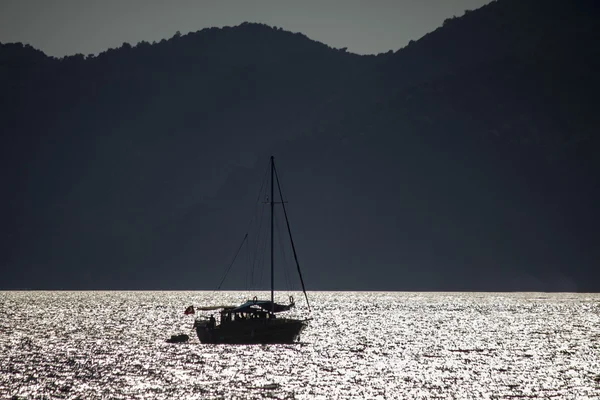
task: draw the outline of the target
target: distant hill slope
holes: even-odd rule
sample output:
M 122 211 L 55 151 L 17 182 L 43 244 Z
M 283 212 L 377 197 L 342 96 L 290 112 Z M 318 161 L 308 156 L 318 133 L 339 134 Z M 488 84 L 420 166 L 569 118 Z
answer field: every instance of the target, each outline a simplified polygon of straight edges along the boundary
M 214 193 L 234 168 L 254 165 L 258 154 L 277 142 L 300 135 L 318 125 L 327 113 L 326 106 L 340 85 L 361 68 L 364 58 L 331 48 L 300 35 L 256 24 L 244 24 L 235 28 L 208 29 L 154 44 L 124 45 L 91 58 L 75 56 L 58 60 L 46 57 L 39 51 L 18 45 L 1 45 L 2 80 L 9 85 L 2 98 L 5 113 L 2 158 L 4 180 L 8 182 L 10 197 L 3 199 L 3 264 L 8 267 L 26 265 L 32 268 L 57 265 L 68 269 L 75 268 L 68 265 L 117 264 L 131 249 L 128 240 L 176 216 L 183 215 L 204 197 Z M 42 243 L 34 243 L 32 236 L 39 237 Z M 109 277 L 108 286 L 115 280 Z
M 0 45 L 0 81 L 7 89 L 0 99 L 3 111 L 2 172 L 8 195 L 1 200 L 3 287 L 89 288 L 213 288 L 245 227 L 268 154 L 274 153 L 281 164 L 300 253 L 310 287 L 324 289 L 449 290 L 597 290 L 600 253 L 593 238 L 600 237 L 598 136 L 597 95 L 599 91 L 598 8 L 592 1 L 500 0 L 445 22 L 444 26 L 393 54 L 358 56 L 314 42 L 303 36 L 256 24 L 206 30 L 154 44 L 127 45 L 92 58 L 52 59 L 29 47 Z M 244 281 L 233 279 L 229 287 L 244 287 Z

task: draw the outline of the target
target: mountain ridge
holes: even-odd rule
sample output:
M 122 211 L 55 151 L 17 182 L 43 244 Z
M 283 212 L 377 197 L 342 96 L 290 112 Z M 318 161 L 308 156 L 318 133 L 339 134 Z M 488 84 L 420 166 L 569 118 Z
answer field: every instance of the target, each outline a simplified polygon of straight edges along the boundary
M 588 1 L 556 2 L 501 0 L 446 22 L 444 26 L 394 53 L 360 56 L 334 49 L 299 35 L 256 24 L 204 30 L 152 44 L 126 45 L 91 58 L 79 56 L 47 61 L 31 48 L 16 49 L 24 54 L 10 58 L 0 45 L 0 81 L 12 84 L 12 95 L 0 98 L 5 119 L 3 176 L 11 195 L 2 199 L 2 273 L 5 287 L 66 288 L 212 288 L 238 239 L 242 237 L 250 205 L 240 199 L 253 199 L 264 161 L 272 153 L 280 160 L 300 255 L 309 287 L 320 289 L 455 290 L 594 290 L 600 258 L 591 238 L 598 236 L 596 203 L 600 196 L 594 177 L 600 169 L 594 155 L 599 148 L 593 95 L 600 89 L 596 72 L 600 67 L 598 51 L 593 44 L 598 35 Z M 515 49 L 513 43 L 527 31 L 537 32 Z M 30 58 L 30 69 L 17 68 L 19 57 Z M 192 50 L 204 45 L 214 49 L 198 54 Z M 231 287 L 243 288 L 243 281 L 232 279 Z

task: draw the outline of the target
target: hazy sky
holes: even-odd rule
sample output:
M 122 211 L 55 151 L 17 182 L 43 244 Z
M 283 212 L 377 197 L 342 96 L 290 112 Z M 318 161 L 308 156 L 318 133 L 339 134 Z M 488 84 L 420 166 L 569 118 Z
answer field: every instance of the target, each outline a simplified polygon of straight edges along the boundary
M 417 39 L 441 25 L 445 18 L 463 14 L 464 10 L 479 8 L 491 0 L 390 0 L 368 1 L 347 0 L 339 1 L 315 0 L 280 1 L 274 0 L 215 1 L 113 0 L 0 0 L 0 42 L 19 42 L 28 43 L 50 55 L 60 56 L 78 53 L 87 54 L 99 52 L 126 42 L 134 44 L 142 40 L 151 41 L 171 37 L 177 30 L 183 34 L 209 27 L 233 26 L 245 22 L 261 22 L 295 32 L 302 32 L 311 38 L 338 48 L 347 46 L 349 51 L 364 54 L 385 52 L 403 47 L 412 39 Z

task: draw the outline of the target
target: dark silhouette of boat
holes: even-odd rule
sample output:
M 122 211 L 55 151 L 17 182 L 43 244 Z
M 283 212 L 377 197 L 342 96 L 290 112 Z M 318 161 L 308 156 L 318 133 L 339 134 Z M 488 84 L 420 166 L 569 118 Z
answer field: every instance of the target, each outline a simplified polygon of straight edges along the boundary
M 189 340 L 189 336 L 186 334 L 181 334 L 177 335 L 173 335 L 168 339 L 165 341 L 168 343 L 184 343 L 188 341 Z
M 294 258 L 305 298 L 310 313 L 310 308 L 292 236 L 289 222 L 273 157 L 270 158 L 270 194 L 269 201 L 271 213 L 270 218 L 270 245 L 271 291 L 270 300 L 260 300 L 255 297 L 238 306 L 199 307 L 198 309 L 204 311 L 219 311 L 220 317 L 219 323 L 212 315 L 209 319 L 195 319 L 194 328 L 201 343 L 220 344 L 287 344 L 296 342 L 299 338 L 301 333 L 307 326 L 309 319 L 296 319 L 277 316 L 295 307 L 294 299 L 290 296 L 288 305 L 279 304 L 274 302 L 274 251 L 273 247 L 274 221 L 274 208 L 276 204 L 282 206 Z M 281 201 L 275 202 L 275 183 L 277 184 L 278 194 Z

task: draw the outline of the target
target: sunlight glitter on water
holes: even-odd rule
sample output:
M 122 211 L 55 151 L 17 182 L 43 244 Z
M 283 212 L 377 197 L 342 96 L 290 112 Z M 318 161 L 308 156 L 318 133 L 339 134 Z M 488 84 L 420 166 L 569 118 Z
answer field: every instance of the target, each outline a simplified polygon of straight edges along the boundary
M 201 345 L 194 334 L 188 343 L 173 345 L 164 342 L 172 334 L 189 333 L 194 319 L 182 313 L 188 305 L 236 304 L 256 294 L 242 292 L 0 292 L 0 398 L 106 398 L 129 399 L 271 398 L 323 399 L 336 398 L 562 398 L 600 398 L 600 294 L 492 293 L 443 293 L 319 292 L 310 294 L 314 307 L 311 324 L 304 333 L 299 344 L 258 346 Z M 297 315 L 308 316 L 300 303 Z

